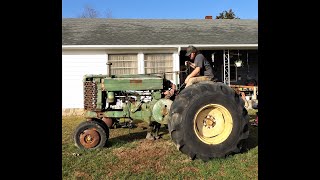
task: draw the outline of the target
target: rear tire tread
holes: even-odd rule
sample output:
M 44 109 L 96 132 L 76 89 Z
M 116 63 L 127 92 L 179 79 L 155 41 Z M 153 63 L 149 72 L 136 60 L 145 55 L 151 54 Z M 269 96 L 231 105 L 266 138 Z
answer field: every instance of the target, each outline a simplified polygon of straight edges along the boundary
M 247 139 L 249 135 L 249 130 L 248 126 L 249 122 L 249 117 L 247 111 L 244 107 L 244 103 L 242 99 L 233 89 L 226 85 L 222 83 L 218 82 L 207 82 L 201 82 L 192 85 L 182 90 L 173 103 L 170 110 L 170 115 L 168 123 L 168 128 L 172 139 L 174 143 L 178 146 L 180 146 L 179 150 L 183 153 L 187 155 L 192 159 L 197 158 L 207 161 L 213 158 L 225 157 L 231 154 L 237 153 L 241 150 L 238 146 L 243 141 Z M 186 131 L 183 126 L 187 120 L 182 117 L 185 113 L 184 111 L 197 99 L 201 98 L 204 93 L 220 94 L 225 96 L 231 99 L 237 106 L 236 110 L 241 116 L 239 125 L 240 123 L 241 130 L 239 131 L 239 135 L 234 144 L 229 147 L 225 145 L 227 150 L 223 152 L 209 152 L 205 154 L 196 151 L 190 139 L 185 139 L 185 133 L 192 133 Z

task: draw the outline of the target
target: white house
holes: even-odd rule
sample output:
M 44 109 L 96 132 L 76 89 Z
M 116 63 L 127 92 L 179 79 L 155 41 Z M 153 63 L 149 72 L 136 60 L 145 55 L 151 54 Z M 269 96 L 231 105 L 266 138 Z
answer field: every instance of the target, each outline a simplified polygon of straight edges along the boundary
M 85 74 L 107 74 L 106 62 L 112 62 L 111 74 L 139 74 L 159 72 L 166 72 L 166 77 L 173 81 L 174 83 L 179 84 L 183 81 L 183 74 L 178 72 L 184 68 L 184 61 L 189 59 L 185 55 L 187 46 L 193 45 L 203 52 L 207 59 L 211 61 L 214 67 L 217 79 L 227 84 L 245 84 L 248 78 L 253 79 L 258 82 L 258 20 L 226 19 L 111 19 L 98 18 L 94 19 L 65 18 L 62 22 L 62 104 L 63 110 L 78 109 L 83 109 L 83 86 L 82 79 Z M 236 67 L 234 62 L 240 59 L 242 63 L 241 67 Z

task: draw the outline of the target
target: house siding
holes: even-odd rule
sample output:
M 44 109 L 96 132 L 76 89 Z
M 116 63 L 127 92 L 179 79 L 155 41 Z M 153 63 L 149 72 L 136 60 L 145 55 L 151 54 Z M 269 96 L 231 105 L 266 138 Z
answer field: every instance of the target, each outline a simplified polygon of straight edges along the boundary
M 134 51 L 129 51 L 121 50 L 123 51 L 101 50 L 63 50 L 62 57 L 62 83 L 63 88 L 62 95 L 62 101 L 63 115 L 67 115 L 76 113 L 77 114 L 81 113 L 78 109 L 83 107 L 83 82 L 82 82 L 84 74 L 107 74 L 107 70 L 108 54 L 124 54 L 137 53 L 138 59 L 138 65 L 137 69 L 139 73 L 143 74 L 144 70 L 144 54 L 157 54 L 161 53 L 172 54 L 173 67 L 169 71 L 178 71 L 177 67 L 178 61 L 178 55 L 177 51 L 153 50 L 146 50 L 142 51 L 138 50 Z M 173 82 L 177 84 L 178 78 L 175 74 L 173 77 Z
M 63 51 L 62 58 L 62 108 L 83 108 L 83 82 L 82 82 L 84 74 L 106 74 L 107 70 L 106 63 L 106 55 L 105 51 Z

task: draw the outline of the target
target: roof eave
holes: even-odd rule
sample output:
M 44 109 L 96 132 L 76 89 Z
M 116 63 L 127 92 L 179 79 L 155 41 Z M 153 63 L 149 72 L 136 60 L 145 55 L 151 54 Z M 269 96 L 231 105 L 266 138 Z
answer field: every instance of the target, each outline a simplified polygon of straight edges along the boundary
M 62 49 L 68 50 L 74 49 L 72 50 L 87 49 L 169 49 L 167 48 L 172 49 L 179 48 L 183 49 L 187 48 L 190 44 L 184 44 L 180 45 L 62 45 Z M 198 48 L 199 49 L 258 49 L 258 44 L 191 44 L 194 46 Z

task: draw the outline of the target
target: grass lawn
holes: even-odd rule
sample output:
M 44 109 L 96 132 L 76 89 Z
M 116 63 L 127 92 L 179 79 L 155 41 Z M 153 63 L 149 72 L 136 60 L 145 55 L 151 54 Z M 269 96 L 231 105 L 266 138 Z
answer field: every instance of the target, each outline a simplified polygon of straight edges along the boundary
M 191 161 L 188 156 L 177 150 L 174 144 L 171 140 L 167 130 L 163 127 L 161 127 L 162 138 L 158 140 L 152 141 L 145 139 L 147 125 L 144 123 L 137 123 L 135 128 L 131 129 L 124 128 L 110 129 L 110 135 L 107 147 L 97 150 L 86 151 L 78 149 L 74 144 L 72 135 L 74 130 L 78 124 L 84 121 L 83 117 L 63 117 L 62 122 L 62 179 L 135 179 L 139 180 L 144 179 L 212 179 L 216 180 L 223 179 L 258 179 L 258 128 L 250 125 L 250 133 L 248 141 L 248 151 L 225 158 L 214 159 L 207 162 L 198 159 Z M 250 121 L 254 121 L 257 110 L 249 110 Z

